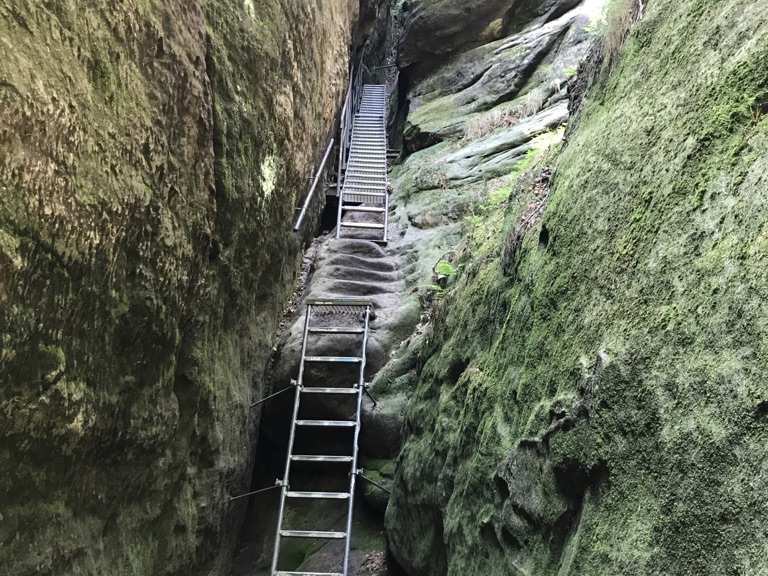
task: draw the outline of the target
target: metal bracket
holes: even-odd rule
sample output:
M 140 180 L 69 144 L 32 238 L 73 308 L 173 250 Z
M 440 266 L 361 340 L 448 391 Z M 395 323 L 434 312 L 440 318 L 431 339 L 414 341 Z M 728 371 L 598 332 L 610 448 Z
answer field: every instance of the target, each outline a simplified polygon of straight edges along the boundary
M 297 384 L 295 380 L 291 380 L 291 386 L 286 387 L 279 391 L 257 401 L 252 403 L 250 407 L 254 407 L 262 404 L 281 395 L 287 391 L 293 389 Z
M 391 491 L 375 481 L 366 476 L 365 475 L 363 469 L 360 469 L 355 473 L 367 482 L 371 484 L 386 493 L 391 495 Z
M 375 398 L 369 390 L 370 386 L 371 388 L 371 383 L 364 383 L 364 391 L 365 393 L 370 399 L 373 403 L 374 408 L 376 408 L 378 404 L 377 400 Z
M 282 485 L 277 483 L 278 482 L 282 482 L 278 480 L 275 485 L 270 487 L 264 488 L 258 490 L 252 491 L 229 498 L 230 502 L 241 499 L 249 497 L 255 495 L 273 490 L 281 486 Z

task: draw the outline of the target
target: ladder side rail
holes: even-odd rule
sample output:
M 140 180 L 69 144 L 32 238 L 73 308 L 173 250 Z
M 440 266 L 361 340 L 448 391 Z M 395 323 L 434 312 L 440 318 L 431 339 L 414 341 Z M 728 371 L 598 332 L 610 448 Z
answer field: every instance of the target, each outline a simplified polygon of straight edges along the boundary
M 354 118 L 353 101 L 353 90 L 352 81 L 350 78 L 350 85 L 348 97 L 349 98 L 347 112 L 347 120 L 346 124 L 347 126 L 345 147 L 345 168 L 348 163 L 349 157 L 351 150 L 351 135 Z
M 346 164 L 347 157 L 346 153 L 348 122 L 348 109 L 350 98 L 351 84 L 346 94 L 340 122 L 341 122 L 340 138 L 339 145 L 339 154 L 337 178 L 337 197 L 339 197 L 341 192 L 341 176 Z
M 337 222 L 336 233 L 336 240 L 341 238 L 343 211 L 344 207 L 344 190 L 347 178 L 345 171 L 344 180 L 344 185 L 342 185 L 338 194 Z M 350 156 L 354 147 L 352 143 L 354 139 L 356 130 L 355 124 L 353 115 L 348 126 L 348 139 L 350 143 Z M 348 157 L 344 164 L 345 170 L 348 162 Z M 341 168 L 339 174 L 339 182 L 341 179 Z
M 288 489 L 291 459 L 295 437 L 296 425 L 297 416 L 298 416 L 304 372 L 304 360 L 306 356 L 307 342 L 312 310 L 312 306 L 308 304 L 307 309 L 303 332 L 303 338 L 301 356 L 298 379 L 296 383 L 295 399 L 290 431 L 289 441 L 283 478 L 282 480 L 280 501 L 278 514 L 278 518 L 272 562 L 271 574 L 275 575 L 278 569 L 281 538 L 280 534 L 282 527 L 286 496 Z
M 384 232 L 383 241 L 386 245 L 388 241 L 389 208 L 389 188 L 388 171 L 385 163 L 384 173 L 385 185 L 385 190 Z M 382 125 L 384 132 L 384 138 L 385 158 L 386 156 L 386 151 L 388 147 L 388 139 L 386 130 L 387 128 L 387 118 L 388 112 L 386 103 L 383 108 Z
M 361 348 L 361 355 L 356 411 L 356 422 L 353 443 L 353 459 L 350 477 L 350 487 L 349 492 L 350 496 L 348 502 L 349 506 L 346 527 L 346 534 L 343 571 L 343 576 L 347 576 L 351 543 L 351 538 L 354 504 L 354 496 L 358 466 L 358 443 L 361 425 L 361 415 L 363 395 L 365 388 L 366 355 L 369 330 L 369 323 L 371 310 L 371 306 L 367 305 L 365 313 L 363 342 Z

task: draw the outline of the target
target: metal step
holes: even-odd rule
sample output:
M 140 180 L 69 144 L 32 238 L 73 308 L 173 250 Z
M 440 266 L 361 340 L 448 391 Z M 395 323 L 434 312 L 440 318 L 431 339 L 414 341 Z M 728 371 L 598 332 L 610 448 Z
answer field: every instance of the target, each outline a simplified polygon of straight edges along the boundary
M 361 175 L 350 175 L 345 178 L 345 183 L 354 184 L 362 184 L 371 185 L 375 186 L 382 185 L 386 186 L 388 180 L 384 177 L 369 177 Z
M 345 500 L 349 499 L 350 494 L 343 492 L 314 492 L 292 491 L 286 492 L 286 497 L 300 499 L 317 499 L 340 500 Z
M 382 198 L 386 196 L 385 192 L 370 191 L 366 189 L 351 188 L 343 190 L 342 194 L 350 195 L 355 196 L 368 196 Z
M 351 222 L 347 223 L 343 222 L 341 224 L 342 227 L 362 229 L 382 230 L 386 227 L 382 224 L 364 223 L 355 223 Z
M 328 394 L 351 395 L 357 394 L 358 391 L 357 388 L 345 388 L 313 387 L 303 387 L 301 390 L 302 393 L 309 394 Z
M 344 576 L 344 574 L 335 572 L 332 573 L 328 572 L 308 572 L 286 571 L 277 571 L 274 576 Z
M 305 302 L 306 305 L 316 307 L 331 307 L 344 306 L 363 307 L 370 306 L 374 303 L 369 298 L 355 297 L 340 297 L 336 298 L 308 298 Z
M 345 532 L 333 531 L 321 531 L 299 530 L 280 530 L 280 537 L 304 538 L 325 539 L 343 539 L 347 536 Z
M 296 420 L 295 422 L 297 426 L 314 427 L 336 427 L 343 428 L 356 427 L 356 421 L 340 420 Z
M 362 179 L 358 177 L 350 177 L 345 183 L 345 187 L 349 188 L 353 188 L 357 187 L 374 191 L 381 191 L 385 190 L 387 184 L 386 180 L 372 180 Z
M 381 213 L 385 212 L 385 208 L 381 207 L 373 207 L 351 206 L 342 206 L 343 210 L 357 212 Z
M 385 162 L 381 161 L 371 160 L 361 160 L 359 159 L 348 163 L 347 169 L 374 169 L 379 170 L 385 173 L 388 172 L 388 167 Z
M 352 456 L 342 456 L 320 455 L 292 455 L 290 460 L 302 462 L 316 462 L 339 463 L 350 463 L 354 460 Z
M 381 164 L 378 165 L 364 165 L 348 166 L 346 172 L 347 176 L 351 173 L 360 172 L 364 176 L 379 175 L 384 178 L 389 171 Z
M 350 188 L 358 184 L 362 184 L 365 187 L 376 190 L 383 191 L 386 187 L 387 183 L 386 179 L 382 178 L 379 179 L 374 177 L 370 178 L 365 178 L 358 175 L 349 175 L 347 181 Z
M 316 334 L 363 334 L 365 330 L 361 328 L 341 327 L 330 327 L 328 328 L 309 328 L 309 333 Z
M 383 171 L 371 170 L 366 172 L 359 169 L 347 173 L 346 177 L 351 181 L 356 180 L 370 181 L 376 183 L 382 182 L 382 181 L 386 183 L 386 175 Z
M 358 363 L 362 361 L 362 358 L 358 357 L 347 357 L 325 356 L 308 356 L 303 359 L 307 362 L 316 362 L 339 363 Z
M 344 576 L 344 573 L 340 573 L 332 572 L 334 573 L 326 572 L 308 572 L 286 571 L 277 571 L 274 576 Z
M 357 165 L 355 166 L 348 166 L 346 173 L 347 175 L 352 174 L 358 174 L 366 176 L 372 175 L 386 177 L 387 171 L 383 165 L 373 166 Z

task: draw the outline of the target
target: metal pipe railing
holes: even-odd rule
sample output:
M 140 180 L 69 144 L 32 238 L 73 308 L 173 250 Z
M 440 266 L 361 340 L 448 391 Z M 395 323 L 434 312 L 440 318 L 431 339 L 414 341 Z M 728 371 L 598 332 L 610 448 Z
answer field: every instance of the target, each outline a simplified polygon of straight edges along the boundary
M 294 227 L 295 232 L 299 231 L 302 223 L 313 197 L 318 184 L 324 172 L 325 167 L 333 147 L 335 140 L 332 138 L 330 142 L 315 176 L 313 183 L 307 196 L 299 216 Z

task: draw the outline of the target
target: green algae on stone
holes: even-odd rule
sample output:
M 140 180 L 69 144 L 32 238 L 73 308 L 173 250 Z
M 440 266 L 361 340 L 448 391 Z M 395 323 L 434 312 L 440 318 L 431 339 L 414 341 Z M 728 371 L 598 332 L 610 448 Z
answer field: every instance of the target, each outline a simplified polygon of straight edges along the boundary
M 410 574 L 494 574 L 609 575 L 758 574 L 767 570 L 765 518 L 768 480 L 764 470 L 768 434 L 765 422 L 768 278 L 766 246 L 768 125 L 760 109 L 768 83 L 764 64 L 768 45 L 767 6 L 742 0 L 720 2 L 659 0 L 646 3 L 645 17 L 633 30 L 612 73 L 587 95 L 578 125 L 554 163 L 549 200 L 542 219 L 523 236 L 515 276 L 505 276 L 500 265 L 501 247 L 530 199 L 524 189 L 511 198 L 504 230 L 481 251 L 475 241 L 466 249 L 459 281 L 437 310 L 433 335 L 423 350 L 423 363 L 406 418 L 409 436 L 400 459 L 387 519 L 391 549 Z M 491 211 L 478 224 L 499 218 Z

